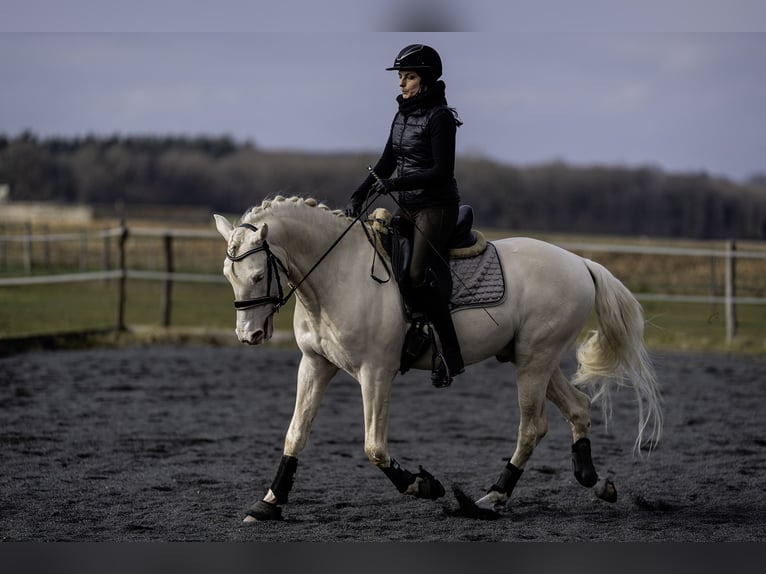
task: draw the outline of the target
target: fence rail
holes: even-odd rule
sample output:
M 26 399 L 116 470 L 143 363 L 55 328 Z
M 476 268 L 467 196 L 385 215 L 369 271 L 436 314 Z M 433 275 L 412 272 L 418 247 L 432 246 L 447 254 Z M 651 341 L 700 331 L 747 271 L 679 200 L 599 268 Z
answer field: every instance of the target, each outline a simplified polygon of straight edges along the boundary
M 8 244 L 20 244 L 25 276 L 0 277 L 0 287 L 95 281 L 118 281 L 117 329 L 125 330 L 125 304 L 127 279 L 164 282 L 162 308 L 162 326 L 169 326 L 171 322 L 171 309 L 173 283 L 226 283 L 221 273 L 212 274 L 175 271 L 174 242 L 180 240 L 220 239 L 218 233 L 211 230 L 163 229 L 137 226 L 132 228 L 124 224 L 119 227 L 97 231 L 85 231 L 77 233 L 52 233 L 33 235 L 28 225 L 25 233 L 0 235 L 0 263 L 5 261 Z M 724 261 L 724 295 L 717 295 L 714 290 L 711 294 L 634 292 L 639 301 L 723 304 L 726 311 L 726 338 L 729 342 L 735 337 L 737 328 L 736 305 L 766 305 L 766 297 L 747 297 L 737 296 L 736 262 L 743 259 L 766 260 L 766 251 L 738 250 L 735 241 L 726 241 L 720 249 L 710 248 L 575 242 L 556 242 L 562 248 L 587 254 L 596 253 L 629 254 L 686 257 L 702 257 Z M 43 244 L 46 248 L 44 260 L 50 262 L 50 245 L 56 242 L 80 242 L 81 257 L 87 259 L 87 242 L 95 239 L 104 242 L 101 271 L 83 271 L 76 273 L 50 273 L 42 275 L 32 275 L 32 244 Z M 161 239 L 163 247 L 160 255 L 153 253 L 161 262 L 162 270 L 133 269 L 128 263 L 127 246 L 129 239 Z M 115 239 L 117 248 L 116 269 L 111 268 L 110 246 Z M 88 266 L 80 263 L 81 269 Z
M 604 244 L 594 243 L 564 242 L 558 243 L 559 246 L 569 250 L 635 254 L 708 257 L 723 257 L 757 259 L 766 259 L 766 251 L 744 251 L 736 249 L 736 242 L 730 240 L 725 242 L 726 247 L 733 246 L 731 253 L 727 253 L 727 248 L 721 249 L 682 247 L 639 245 Z

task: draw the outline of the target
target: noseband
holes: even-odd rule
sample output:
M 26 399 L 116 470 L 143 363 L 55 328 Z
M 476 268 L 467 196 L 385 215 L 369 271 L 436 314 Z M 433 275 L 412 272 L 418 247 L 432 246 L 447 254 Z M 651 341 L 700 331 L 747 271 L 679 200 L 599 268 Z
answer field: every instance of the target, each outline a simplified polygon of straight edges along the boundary
M 272 314 L 278 312 L 281 307 L 285 304 L 292 294 L 292 290 L 285 298 L 281 281 L 280 268 L 287 276 L 288 272 L 287 268 L 281 261 L 271 250 L 265 238 L 260 246 L 239 255 L 235 256 L 227 251 L 226 255 L 229 260 L 233 262 L 240 261 L 251 255 L 261 252 L 265 252 L 267 259 L 267 286 L 266 295 L 258 298 L 242 300 L 235 300 L 234 305 L 236 310 L 244 310 L 256 307 L 265 304 L 273 304 Z M 246 223 L 242 223 L 238 227 L 246 228 L 258 232 L 258 228 L 253 225 Z M 271 294 L 272 290 L 272 284 L 276 284 L 277 290 L 277 295 Z

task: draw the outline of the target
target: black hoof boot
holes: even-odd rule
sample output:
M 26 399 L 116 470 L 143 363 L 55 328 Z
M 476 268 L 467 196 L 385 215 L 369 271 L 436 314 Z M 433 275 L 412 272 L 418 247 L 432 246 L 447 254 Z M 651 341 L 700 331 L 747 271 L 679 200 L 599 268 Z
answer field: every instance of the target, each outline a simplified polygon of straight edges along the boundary
M 572 456 L 573 472 L 575 477 L 581 485 L 589 488 L 595 485 L 598 480 L 598 476 L 596 472 L 592 461 L 591 454 L 590 442 L 588 438 L 583 437 L 572 445 Z
M 416 477 L 421 479 L 418 482 L 418 489 L 415 496 L 418 498 L 423 498 L 433 500 L 435 500 L 445 495 L 445 489 L 438 479 L 437 479 L 421 466 Z
M 280 506 L 261 500 L 259 500 L 251 506 L 247 511 L 247 515 L 261 521 L 270 520 L 282 520 L 282 510 Z

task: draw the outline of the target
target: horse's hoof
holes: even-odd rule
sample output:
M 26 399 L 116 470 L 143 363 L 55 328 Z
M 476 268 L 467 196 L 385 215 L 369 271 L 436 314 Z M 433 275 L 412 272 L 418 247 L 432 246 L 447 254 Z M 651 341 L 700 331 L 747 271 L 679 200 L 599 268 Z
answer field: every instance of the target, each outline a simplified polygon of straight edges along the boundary
M 608 502 L 613 503 L 617 501 L 617 492 L 613 482 L 607 478 L 599 481 L 594 488 L 595 493 L 597 497 Z
M 458 511 L 454 512 L 455 515 L 484 520 L 494 520 L 500 517 L 500 513 L 490 509 L 479 507 L 471 498 L 466 495 L 458 485 L 452 485 L 453 493 L 458 503 L 459 507 Z
M 251 523 L 260 520 L 260 521 L 271 520 L 282 520 L 282 511 L 281 507 L 263 500 L 259 500 L 248 509 L 247 516 L 244 520 L 245 523 Z

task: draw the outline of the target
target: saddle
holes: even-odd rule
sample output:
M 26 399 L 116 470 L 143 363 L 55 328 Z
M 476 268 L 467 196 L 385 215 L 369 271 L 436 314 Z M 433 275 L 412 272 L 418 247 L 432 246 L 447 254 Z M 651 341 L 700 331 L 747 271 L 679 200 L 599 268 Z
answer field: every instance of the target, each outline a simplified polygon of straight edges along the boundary
M 483 307 L 500 304 L 505 296 L 505 283 L 501 265 L 494 245 L 488 242 L 480 231 L 473 229 L 473 211 L 470 205 L 460 205 L 457 224 L 450 240 L 449 262 L 452 279 L 451 284 L 450 310 L 469 307 Z M 378 208 L 373 212 L 368 221 L 377 238 L 377 244 L 388 257 L 392 274 L 398 283 L 406 315 L 410 324 L 402 352 L 400 372 L 405 373 L 417 359 L 425 353 L 430 345 L 435 353 L 436 348 L 433 331 L 425 316 L 414 308 L 410 300 L 408 286 L 409 267 L 411 262 L 413 228 L 411 222 L 400 217 L 394 217 L 386 208 Z
M 399 283 L 408 273 L 412 255 L 412 240 L 413 232 L 412 223 L 401 217 L 394 217 L 387 208 L 378 208 L 372 214 L 369 220 L 392 264 L 394 275 Z M 450 254 L 450 260 L 474 257 L 482 254 L 486 249 L 488 244 L 481 232 L 473 229 L 473 208 L 469 205 L 460 205 L 457 223 L 449 242 Z

